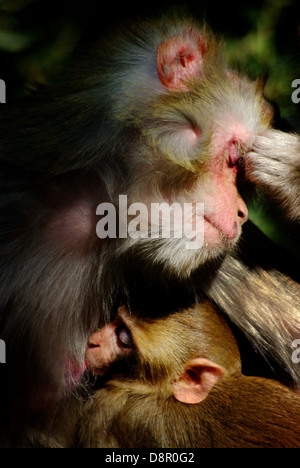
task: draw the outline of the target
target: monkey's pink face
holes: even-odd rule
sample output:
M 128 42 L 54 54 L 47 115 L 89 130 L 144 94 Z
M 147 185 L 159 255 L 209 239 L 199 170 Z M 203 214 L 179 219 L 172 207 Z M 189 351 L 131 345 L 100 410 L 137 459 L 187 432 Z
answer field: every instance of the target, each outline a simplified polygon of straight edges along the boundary
M 224 143 L 220 147 L 219 151 L 215 151 L 215 155 L 207 166 L 204 176 L 199 175 L 199 179 L 194 186 L 185 196 L 186 201 L 190 200 L 194 204 L 199 203 L 203 203 L 203 212 L 198 215 L 203 217 L 203 222 L 204 244 L 212 250 L 216 248 L 216 252 L 224 247 L 227 248 L 233 246 L 240 236 L 242 225 L 247 221 L 248 215 L 248 209 L 237 189 L 237 178 L 239 167 L 240 154 L 239 147 L 240 143 L 233 137 L 229 142 Z
M 88 343 L 88 347 L 86 355 L 86 364 L 90 371 L 97 375 L 103 375 L 112 363 L 129 355 L 132 351 L 134 347 L 130 331 L 123 321 L 120 312 L 119 313 L 114 321 L 100 329 L 91 336 Z
M 244 224 L 248 218 L 248 209 L 237 188 L 237 180 L 242 166 L 241 161 L 243 154 L 251 144 L 254 134 L 253 128 L 249 128 L 245 125 L 236 121 L 231 117 L 224 115 L 207 131 L 199 130 L 194 136 L 190 160 L 188 151 L 191 139 L 188 134 L 195 131 L 187 128 L 188 122 L 182 121 L 181 145 L 184 146 L 181 158 L 175 147 L 179 132 L 173 137 L 169 135 L 169 148 L 175 150 L 169 159 L 154 161 L 152 171 L 143 176 L 143 166 L 136 178 L 141 186 L 136 191 L 136 184 L 129 198 L 129 204 L 141 199 L 146 205 L 146 210 L 140 209 L 138 219 L 141 230 L 128 245 L 142 248 L 152 260 L 160 262 L 166 269 L 170 267 L 181 274 L 187 274 L 208 260 L 217 257 L 235 245 L 239 238 Z M 173 233 L 163 239 L 162 232 Z M 164 146 L 165 141 L 157 140 L 159 145 Z M 170 230 L 170 212 L 172 212 L 172 224 Z M 209 140 L 207 135 L 213 135 Z M 166 205 L 165 211 L 162 205 Z
M 224 137 L 225 145 L 220 145 L 220 150 L 215 152 L 216 155 L 212 158 L 208 169 L 209 173 L 209 178 L 200 179 L 193 194 L 194 199 L 202 199 L 204 206 L 204 239 L 206 243 L 212 247 L 220 248 L 224 245 L 229 247 L 233 245 L 238 239 L 241 233 L 242 225 L 248 220 L 248 209 L 237 188 L 237 177 L 239 168 L 240 152 L 239 147 L 242 141 L 233 137 L 228 143 Z

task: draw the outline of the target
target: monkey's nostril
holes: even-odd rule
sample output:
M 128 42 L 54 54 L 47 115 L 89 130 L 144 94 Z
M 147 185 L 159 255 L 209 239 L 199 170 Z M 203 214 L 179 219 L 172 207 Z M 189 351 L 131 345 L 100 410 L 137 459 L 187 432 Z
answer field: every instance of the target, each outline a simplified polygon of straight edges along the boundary
M 100 347 L 100 345 L 92 343 L 88 343 L 88 348 L 90 349 Z
M 241 224 L 243 224 L 247 221 L 248 217 L 248 212 L 247 207 L 245 210 L 239 209 L 238 212 L 238 219 Z

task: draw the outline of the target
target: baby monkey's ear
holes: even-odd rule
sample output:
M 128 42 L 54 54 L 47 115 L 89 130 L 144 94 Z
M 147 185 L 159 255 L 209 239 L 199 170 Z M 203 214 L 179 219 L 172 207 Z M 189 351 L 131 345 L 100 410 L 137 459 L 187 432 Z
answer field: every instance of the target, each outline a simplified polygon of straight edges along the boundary
M 225 374 L 225 370 L 217 364 L 205 358 L 198 358 L 189 361 L 183 374 L 182 374 L 173 381 L 173 393 L 175 398 L 182 403 L 195 404 L 199 403 L 204 400 L 215 385 L 219 380 Z

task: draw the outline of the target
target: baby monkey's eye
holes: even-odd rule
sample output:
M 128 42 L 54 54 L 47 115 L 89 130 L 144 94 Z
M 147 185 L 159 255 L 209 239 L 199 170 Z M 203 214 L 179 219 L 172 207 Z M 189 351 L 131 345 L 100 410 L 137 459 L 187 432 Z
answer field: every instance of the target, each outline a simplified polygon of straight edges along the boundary
M 129 329 L 124 325 L 120 325 L 117 330 L 116 332 L 118 340 L 119 346 L 125 348 L 132 348 L 134 347 L 134 343 Z

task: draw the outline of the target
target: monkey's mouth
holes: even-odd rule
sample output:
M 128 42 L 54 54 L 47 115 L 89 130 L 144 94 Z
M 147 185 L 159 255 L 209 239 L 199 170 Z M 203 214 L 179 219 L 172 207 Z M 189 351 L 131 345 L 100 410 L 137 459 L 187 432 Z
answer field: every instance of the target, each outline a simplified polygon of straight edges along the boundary
M 206 245 L 219 248 L 219 247 L 230 248 L 234 246 L 239 238 L 241 233 L 237 223 L 233 223 L 232 232 L 225 233 L 219 225 L 215 222 L 208 216 L 204 214 L 203 219 L 204 217 L 204 240 Z

